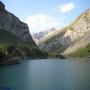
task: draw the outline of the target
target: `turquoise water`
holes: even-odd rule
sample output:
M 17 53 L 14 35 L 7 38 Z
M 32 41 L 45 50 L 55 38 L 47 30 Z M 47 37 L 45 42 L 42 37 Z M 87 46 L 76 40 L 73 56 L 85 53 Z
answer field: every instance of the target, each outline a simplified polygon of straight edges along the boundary
M 28 60 L 28 61 L 21 63 L 23 64 L 4 66 L 0 66 L 0 90 L 90 90 L 90 61 L 88 60 L 84 61 L 80 60 Z

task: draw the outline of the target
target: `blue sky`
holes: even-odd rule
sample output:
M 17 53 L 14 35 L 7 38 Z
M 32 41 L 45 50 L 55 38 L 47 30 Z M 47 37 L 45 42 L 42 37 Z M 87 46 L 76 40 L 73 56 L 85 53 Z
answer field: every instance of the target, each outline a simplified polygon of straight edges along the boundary
M 0 0 L 6 5 L 6 9 L 17 16 L 18 17 L 24 22 L 26 22 L 29 26 L 30 32 L 37 32 L 49 29 L 49 28 L 53 28 L 54 27 L 59 28 L 63 27 L 67 25 L 73 21 L 75 20 L 75 18 L 85 11 L 85 10 L 90 9 L 90 0 Z

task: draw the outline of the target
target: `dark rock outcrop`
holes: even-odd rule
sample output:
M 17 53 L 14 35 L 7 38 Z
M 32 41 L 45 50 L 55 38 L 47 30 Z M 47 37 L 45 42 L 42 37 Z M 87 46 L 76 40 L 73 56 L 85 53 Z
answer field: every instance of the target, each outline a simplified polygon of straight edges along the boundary
M 65 56 L 61 55 L 57 55 L 54 57 L 61 59 L 65 59 Z
M 14 15 L 6 10 L 5 7 L 5 6 L 1 1 L 0 4 L 0 53 L 1 51 L 0 58 L 0 64 L 18 64 L 20 59 L 22 59 L 22 58 L 27 56 L 28 57 L 38 57 L 39 55 L 39 58 L 42 53 L 38 48 L 36 44 L 32 38 L 30 34 L 28 25 L 25 23 L 19 20 L 19 18 Z M 13 47 L 13 48 L 11 47 L 12 45 Z M 10 48 L 10 50 L 7 49 Z

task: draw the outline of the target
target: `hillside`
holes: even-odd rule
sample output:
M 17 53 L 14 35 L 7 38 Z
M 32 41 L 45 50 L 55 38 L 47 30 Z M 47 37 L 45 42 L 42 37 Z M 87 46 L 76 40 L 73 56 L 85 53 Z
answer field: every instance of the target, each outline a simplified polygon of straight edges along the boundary
M 67 56 L 68 55 L 75 57 L 73 56 L 77 57 L 79 56 L 82 57 L 86 56 L 84 57 L 88 56 L 89 58 L 90 54 L 90 31 L 88 32 L 77 40 L 77 41 L 71 44 L 62 54 Z
M 0 43 L 19 43 L 21 41 L 12 33 L 7 31 L 1 30 L 0 31 Z
M 65 55 L 69 54 L 68 55 L 72 53 L 77 52 L 75 51 L 79 48 L 86 47 L 90 42 L 90 9 L 87 10 L 79 16 L 76 20 L 66 27 L 58 31 L 58 32 L 56 31 L 57 34 L 55 34 L 51 36 L 47 37 L 49 39 L 44 39 L 42 43 L 39 44 L 39 48 L 44 51 L 47 51 L 51 53 L 57 54 L 61 54 Z
M 29 30 L 28 25 L 23 22 L 19 20 L 19 18 L 14 15 L 6 10 L 5 7 L 5 6 L 0 0 L 0 63 L 5 64 L 5 63 L 7 64 L 11 64 L 18 63 L 18 58 L 20 61 L 20 58 L 28 57 L 31 58 L 36 58 L 43 57 L 44 54 L 39 50 L 36 44 L 32 38 L 30 33 Z

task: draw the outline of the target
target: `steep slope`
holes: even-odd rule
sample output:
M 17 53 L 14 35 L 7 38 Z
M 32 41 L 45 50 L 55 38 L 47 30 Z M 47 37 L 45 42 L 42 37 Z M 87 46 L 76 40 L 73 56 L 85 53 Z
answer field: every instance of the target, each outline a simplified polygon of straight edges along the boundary
M 3 30 L 8 31 L 12 33 L 16 36 L 22 41 L 29 44 L 29 43 L 36 47 L 35 43 L 32 38 L 29 32 L 29 28 L 28 28 L 27 24 L 24 23 L 19 20 L 19 18 L 18 18 L 14 15 L 10 13 L 7 11 L 6 11 L 5 7 L 6 6 L 2 7 L 4 5 L 0 4 L 0 30 Z
M 65 55 L 69 55 L 70 54 L 78 51 L 78 49 L 86 47 L 88 44 L 89 46 L 90 40 L 90 9 L 89 9 L 86 11 L 77 18 L 75 22 L 71 24 L 70 29 L 66 31 L 68 32 L 65 33 L 65 37 L 70 36 L 71 42 L 72 42 L 70 46 L 68 46 L 70 47 L 66 49 L 63 54 Z
M 76 40 L 84 35 L 89 31 L 90 31 L 90 9 L 89 9 L 82 14 L 70 25 L 65 34 L 64 37 L 68 37 L 69 35 L 71 42 L 72 42 Z
M 65 28 L 61 30 L 58 30 L 50 35 L 47 36 L 43 38 L 42 39 L 39 44 L 39 46 L 38 44 L 39 48 L 43 51 L 50 52 L 56 52 L 60 49 L 58 48 L 62 49 L 60 47 L 64 48 L 63 47 L 64 42 L 63 44 L 64 40 L 63 37 L 66 31 L 66 28 Z
M 43 50 L 53 53 L 61 53 L 62 51 L 62 54 L 66 54 L 64 55 L 72 53 L 72 51 L 75 52 L 77 48 L 80 48 L 85 46 L 89 44 L 90 42 L 90 9 L 88 9 L 88 10 L 81 14 L 75 21 L 65 28 L 61 30 L 59 30 L 59 32 L 55 35 L 54 35 L 46 40 L 38 46 L 41 48 L 39 49 Z
M 13 59 L 20 57 L 18 58 L 22 57 L 20 58 L 25 57 L 31 57 L 31 58 L 43 56 L 43 54 L 38 48 L 36 44 L 32 38 L 29 32 L 29 30 L 28 25 L 21 21 L 16 16 L 11 13 L 10 13 L 5 9 L 5 5 L 0 1 L 0 63 L 11 63 L 15 60 Z
M 0 30 L 0 43 L 21 43 L 20 39 L 19 39 L 12 33 L 8 31 Z
M 76 56 L 76 57 L 80 55 L 80 57 L 84 57 L 82 56 L 87 55 L 88 52 L 89 54 L 90 56 L 90 51 L 89 53 L 90 49 L 90 48 L 88 48 L 87 47 L 87 52 L 83 52 L 83 53 L 82 55 L 82 50 L 88 46 L 88 47 L 90 47 L 90 32 L 89 30 L 86 34 L 81 37 L 75 42 L 70 45 L 62 54 L 65 55 Z

